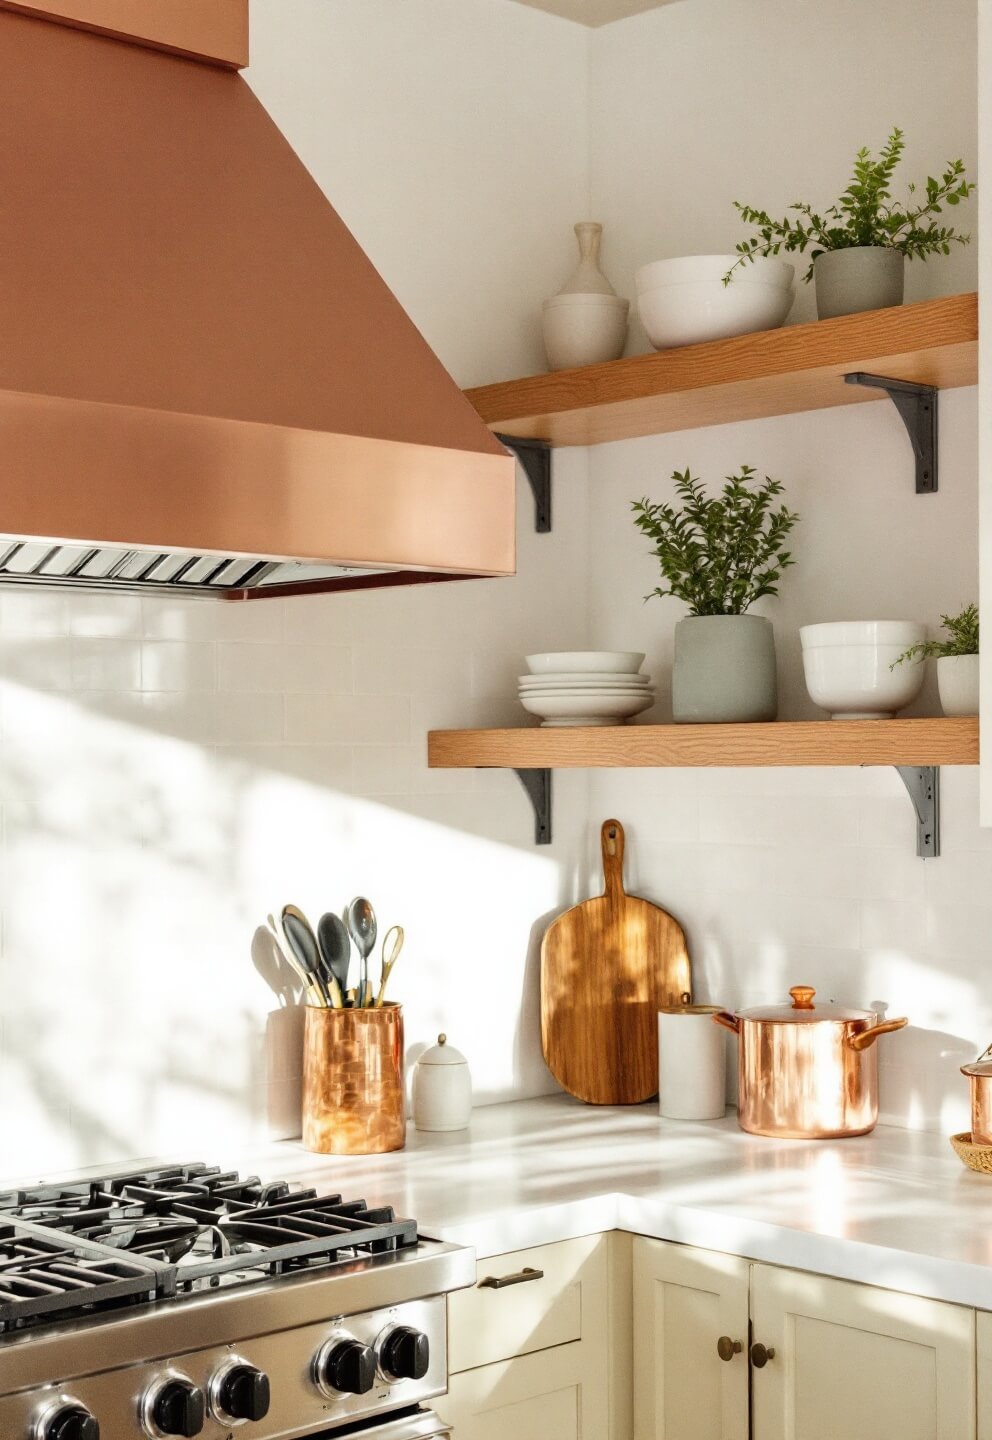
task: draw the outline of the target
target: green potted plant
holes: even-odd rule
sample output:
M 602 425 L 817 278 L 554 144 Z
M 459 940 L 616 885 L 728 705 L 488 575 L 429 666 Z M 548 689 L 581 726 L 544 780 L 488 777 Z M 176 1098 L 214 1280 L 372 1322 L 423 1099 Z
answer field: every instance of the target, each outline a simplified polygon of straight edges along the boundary
M 938 689 L 941 706 L 946 716 L 971 716 L 979 713 L 979 613 L 977 604 L 971 603 L 955 616 L 941 615 L 941 622 L 946 638 L 926 641 L 905 651 L 894 664 L 936 658 Z
M 976 186 L 966 178 L 963 160 L 949 161 L 939 180 L 930 176 L 917 192 L 916 184 L 908 184 L 909 197 L 903 205 L 892 198 L 891 185 L 905 146 L 902 130 L 894 128 L 877 159 L 866 146 L 857 152 L 850 184 L 835 203 L 819 214 L 803 201 L 788 207 L 797 216 L 774 219 L 764 211 L 736 201 L 735 206 L 745 223 L 757 227 L 757 234 L 737 244 L 738 260 L 723 278 L 729 284 L 736 269 L 758 257 L 811 250 L 811 264 L 802 279 L 815 281 L 817 312 L 820 319 L 903 303 L 905 260 L 949 253 L 951 245 L 966 245 L 971 237 L 937 222 L 945 205 L 955 207 L 972 193 Z
M 777 595 L 781 572 L 794 562 L 784 543 L 799 517 L 786 507 L 772 508 L 784 488 L 781 482 L 768 477 L 756 484 L 754 467 L 742 465 L 738 474 L 729 476 L 719 494 L 708 496 L 701 481 L 686 470 L 672 475 L 681 506 L 644 499 L 632 503 L 637 528 L 650 540 L 665 582 L 645 598 L 673 596 L 687 604 L 690 614 L 676 625 L 672 695 L 674 720 L 683 724 L 774 720 L 778 714 L 774 634 L 769 620 L 746 613 L 759 598 Z

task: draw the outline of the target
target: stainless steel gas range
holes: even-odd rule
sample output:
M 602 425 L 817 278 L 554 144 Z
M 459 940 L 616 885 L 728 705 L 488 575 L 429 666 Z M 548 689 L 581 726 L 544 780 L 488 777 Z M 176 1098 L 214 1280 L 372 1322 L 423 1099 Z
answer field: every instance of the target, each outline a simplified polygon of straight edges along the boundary
M 427 1440 L 450 1432 L 428 1403 L 447 1389 L 445 1292 L 474 1283 L 473 1251 L 418 1237 L 416 1223 L 338 1196 L 192 1164 L 0 1193 L 0 1440 L 124 1440 L 203 1436 L 205 1440 L 296 1440 L 301 1437 L 360 1440 Z

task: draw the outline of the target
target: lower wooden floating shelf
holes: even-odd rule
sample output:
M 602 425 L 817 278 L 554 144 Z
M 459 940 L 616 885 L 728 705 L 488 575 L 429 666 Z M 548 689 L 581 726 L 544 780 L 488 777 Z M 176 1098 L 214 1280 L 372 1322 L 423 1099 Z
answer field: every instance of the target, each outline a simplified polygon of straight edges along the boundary
M 979 734 L 977 717 L 847 721 L 778 722 L 763 724 L 673 725 L 622 725 L 606 727 L 544 728 L 539 727 L 434 731 L 428 735 L 428 763 L 431 768 L 491 767 L 521 769 L 652 767 L 844 766 L 909 766 L 976 765 L 979 760 Z

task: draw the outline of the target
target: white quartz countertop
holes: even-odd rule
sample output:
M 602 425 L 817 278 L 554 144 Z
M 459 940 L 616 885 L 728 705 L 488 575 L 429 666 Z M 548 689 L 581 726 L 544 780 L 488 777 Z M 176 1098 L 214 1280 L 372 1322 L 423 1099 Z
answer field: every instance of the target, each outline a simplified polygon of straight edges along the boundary
M 292 1141 L 245 1150 L 229 1158 L 266 1176 L 305 1180 L 414 1215 L 423 1234 L 472 1245 L 483 1257 L 614 1228 L 992 1310 L 992 1177 L 977 1176 L 961 1164 L 944 1135 L 879 1127 L 869 1136 L 839 1141 L 778 1141 L 745 1135 L 732 1115 L 718 1122 L 661 1121 L 655 1107 L 590 1108 L 564 1095 L 476 1109 L 469 1130 L 444 1135 L 409 1130 L 406 1150 L 376 1157 L 319 1157 Z

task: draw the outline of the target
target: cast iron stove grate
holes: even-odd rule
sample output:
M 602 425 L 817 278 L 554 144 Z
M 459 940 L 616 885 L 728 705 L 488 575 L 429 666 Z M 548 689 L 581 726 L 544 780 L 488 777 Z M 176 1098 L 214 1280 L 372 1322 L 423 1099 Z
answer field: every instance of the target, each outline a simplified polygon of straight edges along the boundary
M 142 1301 L 189 1294 L 202 1289 L 261 1280 L 308 1269 L 363 1261 L 417 1245 L 416 1222 L 396 1218 L 391 1207 L 370 1208 L 363 1200 L 349 1201 L 283 1182 L 264 1184 L 261 1180 L 197 1163 L 151 1170 L 131 1171 L 82 1182 L 44 1185 L 0 1193 L 0 1331 Z

